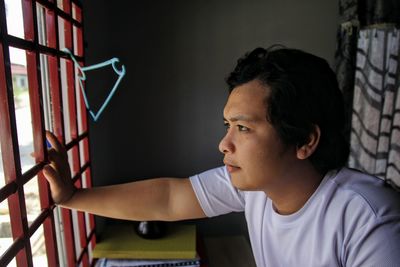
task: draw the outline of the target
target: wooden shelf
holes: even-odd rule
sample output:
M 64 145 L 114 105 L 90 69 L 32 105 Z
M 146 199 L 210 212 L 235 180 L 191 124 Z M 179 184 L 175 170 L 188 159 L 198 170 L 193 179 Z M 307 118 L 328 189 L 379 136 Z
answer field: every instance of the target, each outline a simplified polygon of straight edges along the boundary
M 242 266 L 251 267 L 256 267 L 253 255 L 249 244 L 245 237 L 241 236 L 223 236 L 221 237 L 205 237 L 204 242 L 208 263 L 208 267 L 244 267 Z

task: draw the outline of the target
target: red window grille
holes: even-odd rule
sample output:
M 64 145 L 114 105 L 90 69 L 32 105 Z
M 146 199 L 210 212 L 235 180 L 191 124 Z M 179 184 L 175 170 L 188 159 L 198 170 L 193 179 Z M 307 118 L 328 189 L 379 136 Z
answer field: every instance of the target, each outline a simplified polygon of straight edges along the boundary
M 47 183 L 41 171 L 48 160 L 44 130 L 51 130 L 67 148 L 74 183 L 78 188 L 91 186 L 91 165 L 89 151 L 89 139 L 87 123 L 87 113 L 77 80 L 78 69 L 74 65 L 71 59 L 61 49 L 66 48 L 73 52 L 79 63 L 84 64 L 82 5 L 78 0 L 0 0 L 0 134 L 2 171 L 0 177 L 4 182 L 0 184 L 0 202 L 6 211 L 0 210 L 0 218 L 6 218 L 10 227 L 10 240 L 9 245 L 1 243 L 2 237 L 0 232 L 0 266 L 43 266 L 34 262 L 37 246 L 36 241 L 38 234 L 42 240 L 45 260 L 48 266 L 94 266 L 91 251 L 95 244 L 95 227 L 93 215 L 56 207 L 52 201 Z M 27 78 L 27 100 L 28 120 L 21 124 L 19 120 L 18 98 L 19 92 L 16 88 L 16 78 Z M 7 14 L 11 1 L 20 3 L 22 35 L 15 34 L 11 29 L 14 19 Z M 27 166 L 22 156 L 26 149 L 23 145 L 24 137 L 20 134 L 25 131 L 31 137 L 31 143 L 28 149 L 36 157 L 29 159 L 33 163 Z M 32 184 L 36 184 L 39 207 L 35 215 L 31 215 L 29 209 L 33 202 L 32 197 L 28 192 Z M 18 51 L 24 54 L 26 62 L 25 66 L 13 66 L 11 51 Z M 1 233 L 4 225 L 0 224 Z

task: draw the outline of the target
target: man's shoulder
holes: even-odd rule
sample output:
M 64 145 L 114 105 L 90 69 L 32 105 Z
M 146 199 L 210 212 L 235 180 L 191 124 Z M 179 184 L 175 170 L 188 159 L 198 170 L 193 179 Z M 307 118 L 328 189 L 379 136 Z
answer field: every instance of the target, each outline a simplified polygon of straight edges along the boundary
M 362 172 L 358 170 L 344 167 L 331 176 L 331 180 L 341 188 L 345 190 L 353 191 L 356 193 L 369 195 L 371 194 L 380 196 L 383 192 L 386 196 L 398 198 L 400 196 L 399 192 L 395 191 L 391 186 L 382 179 L 378 177 Z
M 336 194 L 341 195 L 346 195 L 348 200 L 354 202 L 359 202 L 364 205 L 369 207 L 377 216 L 381 216 L 388 215 L 388 212 L 393 213 L 400 214 L 400 193 L 396 191 L 388 184 L 383 180 L 375 176 L 353 169 L 347 168 L 346 167 L 341 169 L 334 175 L 330 179 L 332 185 L 336 187 Z

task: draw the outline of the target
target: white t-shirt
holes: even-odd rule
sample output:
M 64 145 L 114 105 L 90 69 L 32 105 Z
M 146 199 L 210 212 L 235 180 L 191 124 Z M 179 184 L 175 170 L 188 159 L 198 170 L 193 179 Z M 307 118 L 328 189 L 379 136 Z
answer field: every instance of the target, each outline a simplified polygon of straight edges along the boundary
M 286 266 L 315 267 L 328 266 L 369 266 L 374 267 L 393 266 L 400 266 L 400 194 L 384 184 L 382 180 L 347 168 L 331 171 L 324 177 L 318 188 L 302 208 L 296 213 L 284 216 L 277 213 L 273 210 L 272 202 L 264 192 L 256 191 L 240 191 L 232 186 L 229 174 L 224 166 L 190 177 L 190 180 L 200 204 L 206 215 L 211 217 L 236 211 L 244 211 L 248 227 L 251 244 L 256 263 L 258 267 L 267 266 L 273 267 Z

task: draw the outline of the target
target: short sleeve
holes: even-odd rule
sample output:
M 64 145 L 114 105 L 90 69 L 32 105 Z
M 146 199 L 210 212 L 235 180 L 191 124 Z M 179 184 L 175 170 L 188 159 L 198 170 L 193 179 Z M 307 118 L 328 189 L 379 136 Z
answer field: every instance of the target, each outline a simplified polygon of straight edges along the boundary
M 245 204 L 243 193 L 232 185 L 229 174 L 226 169 L 226 167 L 221 167 L 212 169 L 196 175 L 192 176 L 189 178 L 198 200 L 205 214 L 209 217 L 216 216 L 233 212 L 239 212 L 244 210 Z
M 400 216 L 390 216 L 378 219 L 378 221 L 374 223 L 369 223 L 356 231 L 346 246 L 345 257 L 345 266 L 399 266 L 400 260 L 399 251 L 400 253 Z

